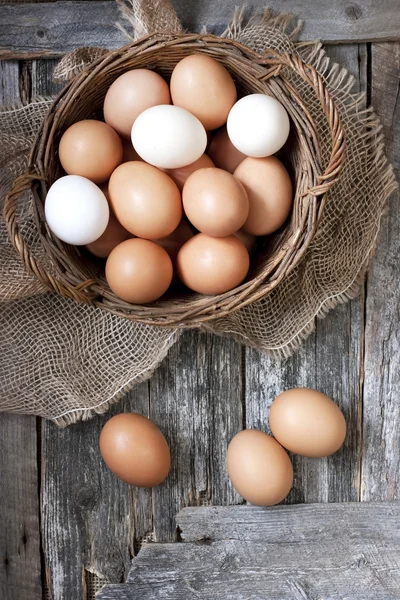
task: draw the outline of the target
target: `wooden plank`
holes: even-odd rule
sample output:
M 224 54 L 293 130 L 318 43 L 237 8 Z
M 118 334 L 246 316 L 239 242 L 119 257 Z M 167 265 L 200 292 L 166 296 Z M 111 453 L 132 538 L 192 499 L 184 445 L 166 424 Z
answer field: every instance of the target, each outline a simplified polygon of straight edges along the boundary
M 1 476 L 0 495 L 1 516 L 0 521 L 0 597 L 4 600 L 42 600 L 39 516 L 39 500 L 36 417 L 2 414 L 0 416 L 0 472 Z M 20 99 L 19 66 L 16 61 L 0 62 L 0 104 L 7 104 Z
M 333 545 L 342 537 L 347 528 L 353 542 L 359 543 L 376 541 L 381 529 L 389 528 L 393 530 L 396 539 L 400 539 L 399 517 L 400 513 L 400 502 L 368 502 L 362 503 L 350 502 L 348 503 L 322 503 L 287 506 L 283 505 L 265 508 L 253 506 L 219 506 L 195 508 L 186 508 L 177 515 L 176 519 L 181 531 L 181 541 L 186 542 L 210 542 L 228 540 L 244 540 L 248 542 L 264 542 L 269 544 L 290 543 L 322 543 L 329 538 Z M 326 525 L 321 527 L 322 522 Z
M 0 4 L 0 48 L 3 52 L 2 57 L 23 53 L 33 56 L 42 54 L 59 55 L 83 45 L 117 48 L 125 44 L 127 40 L 125 36 L 114 24 L 119 18 L 118 8 L 115 2 L 103 1 L 95 2 L 81 0 L 40 3 Z M 267 5 L 276 11 L 292 12 L 305 21 L 301 38 L 306 40 L 320 38 L 324 41 L 336 43 L 349 41 L 356 42 L 371 40 L 398 40 L 400 33 L 400 13 L 396 0 L 384 0 L 378 4 L 372 0 L 365 0 L 361 3 L 344 3 L 340 0 L 321 0 L 317 2 L 286 0 L 284 6 L 277 0 L 271 0 Z M 199 3 L 192 0 L 188 2 L 180 0 L 173 3 L 182 21 L 184 28 L 190 31 L 199 30 L 204 24 L 208 24 L 211 31 L 220 32 L 237 4 L 236 0 L 230 0 L 222 3 L 210 1 Z M 263 9 L 264 4 L 254 1 L 253 5 Z
M 230 485 L 225 466 L 226 443 L 242 428 L 242 394 L 241 347 L 236 342 L 197 332 L 185 332 L 156 372 L 150 382 L 151 418 L 161 424 L 170 444 L 172 455 L 172 468 L 166 483 L 153 489 L 154 540 L 164 542 L 176 540 L 175 514 L 183 507 L 193 505 L 240 502 L 240 498 Z
M 359 496 L 359 476 L 362 400 L 360 392 L 360 363 L 362 359 L 363 309 L 363 297 L 336 308 L 323 320 L 317 320 L 315 331 L 292 357 L 286 360 L 272 359 L 265 354 L 251 349 L 246 350 L 246 427 L 268 431 L 268 415 L 270 404 L 279 393 L 291 387 L 308 387 L 318 389 L 335 399 L 344 412 L 348 425 L 348 434 L 343 448 L 332 456 L 318 460 L 296 456 L 292 457 L 295 471 L 294 486 L 287 500 L 290 503 L 355 501 Z M 332 60 L 346 67 L 356 78 L 356 91 L 365 91 L 367 86 L 367 48 L 365 44 L 355 45 L 328 46 L 327 51 Z
M 365 504 L 356 503 L 281 507 L 266 509 L 251 507 L 215 507 L 184 510 L 177 518 L 186 543 L 170 544 L 147 544 L 134 561 L 128 584 L 123 586 L 106 586 L 98 596 L 98 600 L 134 599 L 149 600 L 186 600 L 190 597 L 206 600 L 239 600 L 268 598 L 268 600 L 313 600 L 317 598 L 336 600 L 347 598 L 354 600 L 388 600 L 398 598 L 400 591 L 400 503 Z
M 45 559 L 47 583 L 53 600 L 86 600 L 86 570 L 107 581 L 116 582 L 123 581 L 133 555 L 137 521 L 134 512 L 137 498 L 133 489 L 116 478 L 103 463 L 98 448 L 98 442 L 101 429 L 107 419 L 121 410 L 136 410 L 141 413 L 148 402 L 147 384 L 142 384 L 136 388 L 129 401 L 119 404 L 108 412 L 106 416 L 98 416 L 89 423 L 83 422 L 62 430 L 46 420 L 43 426 L 42 466 L 43 471 L 42 506 Z
M 364 401 L 364 419 L 362 481 L 362 500 L 388 500 L 400 498 L 400 357 L 399 311 L 400 283 L 399 249 L 400 229 L 400 210 L 398 192 L 392 196 L 388 213 L 384 220 L 380 237 L 380 242 L 373 260 L 368 278 L 366 309 Z M 384 130 L 388 155 L 394 166 L 398 177 L 400 173 L 400 105 L 399 100 L 400 78 L 400 44 L 373 44 L 372 49 L 372 80 L 371 101 L 380 117 Z

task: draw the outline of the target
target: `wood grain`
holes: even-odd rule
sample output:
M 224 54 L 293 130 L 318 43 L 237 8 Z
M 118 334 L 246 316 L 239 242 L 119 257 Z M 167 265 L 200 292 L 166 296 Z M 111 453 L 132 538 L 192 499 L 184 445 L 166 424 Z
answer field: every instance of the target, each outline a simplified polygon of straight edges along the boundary
M 204 600 L 239 600 L 265 598 L 268 589 L 268 600 L 313 600 L 317 598 L 336 600 L 347 598 L 354 600 L 394 600 L 400 594 L 400 503 L 370 504 L 345 504 L 309 505 L 261 509 L 253 507 L 219 507 L 187 509 L 176 517 L 186 543 L 170 544 L 147 544 L 134 561 L 127 586 L 105 586 L 97 600 L 127 599 L 156 600 L 185 600 L 198 597 Z
M 368 275 L 366 314 L 365 345 L 364 410 L 362 481 L 362 500 L 388 500 L 400 498 L 400 371 L 399 367 L 400 345 L 400 254 L 399 250 L 400 228 L 400 217 L 399 194 L 392 195 L 388 213 L 383 223 L 379 244 Z M 380 117 L 384 130 L 388 155 L 394 166 L 398 177 L 400 173 L 400 44 L 373 44 L 372 49 L 372 76 L 371 101 Z
M 150 415 L 166 434 L 172 451 L 172 468 L 166 484 L 153 489 L 154 541 L 176 541 L 175 514 L 185 506 L 206 504 L 233 503 L 241 501 L 229 482 L 225 466 L 226 443 L 242 428 L 242 396 L 241 347 L 236 342 L 197 332 L 185 332 L 150 381 Z
M 0 505 L 1 509 L 0 522 L 0 597 L 4 600 L 42 600 L 39 514 L 39 496 L 38 473 L 36 417 L 12 415 L 1 413 L 0 418 Z M 0 104 L 6 104 L 20 99 L 19 66 L 17 62 L 11 61 L 6 63 L 0 63 Z
M 337 308 L 324 319 L 316 321 L 316 330 L 293 356 L 286 360 L 273 359 L 261 352 L 251 349 L 246 349 L 246 427 L 268 431 L 268 414 L 270 405 L 276 396 L 286 389 L 294 387 L 308 387 L 318 389 L 337 401 L 344 413 L 348 424 L 347 440 L 341 450 L 330 457 L 318 460 L 296 456 L 292 456 L 295 474 L 293 490 L 287 499 L 288 503 L 356 501 L 359 496 L 360 454 L 362 399 L 360 389 L 363 323 L 363 297 Z M 356 45 L 327 46 L 327 52 L 331 59 L 345 66 L 355 78 L 355 91 L 367 91 L 367 48 L 365 44 Z
M 106 416 L 98 416 L 89 423 L 80 423 L 61 430 L 50 422 L 43 422 L 42 466 L 43 472 L 42 498 L 43 532 L 45 543 L 46 577 L 53 600 L 86 600 L 86 570 L 94 573 L 106 581 L 117 582 L 123 581 L 134 552 L 134 538 L 143 523 L 137 527 L 137 521 L 142 514 L 134 509 L 137 501 L 129 486 L 116 478 L 106 467 L 102 460 L 98 447 L 98 441 L 101 429 L 107 419 L 117 412 L 136 409 L 141 413 L 148 402 L 147 384 L 141 384 L 125 403 L 109 411 Z
M 0 51 L 4 51 L 1 58 L 28 53 L 30 57 L 42 54 L 57 56 L 83 45 L 116 48 L 125 44 L 128 38 L 114 25 L 119 18 L 118 8 L 115 2 L 103 1 L 96 2 L 82 0 L 36 3 L 0 4 Z M 350 1 L 346 2 L 339 0 L 321 0 L 317 5 L 307 0 L 286 0 L 283 6 L 278 0 L 271 0 L 267 5 L 276 11 L 292 12 L 305 22 L 301 39 L 309 40 L 318 37 L 327 42 L 357 42 L 369 40 L 398 40 L 400 35 L 400 12 L 398 8 L 397 0 L 384 0 L 378 3 L 373 0 L 366 0 L 358 3 Z M 185 30 L 198 30 L 207 23 L 211 31 L 221 32 L 237 4 L 236 0 L 198 2 L 180 0 L 174 3 Z M 260 7 L 260 3 L 253 1 L 252 6 Z

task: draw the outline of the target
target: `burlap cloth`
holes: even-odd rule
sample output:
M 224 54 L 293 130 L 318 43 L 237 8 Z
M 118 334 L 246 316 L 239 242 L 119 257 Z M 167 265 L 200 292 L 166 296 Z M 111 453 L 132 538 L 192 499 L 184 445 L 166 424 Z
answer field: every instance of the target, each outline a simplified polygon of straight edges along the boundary
M 346 136 L 346 157 L 340 180 L 331 192 L 315 238 L 301 264 L 267 297 L 227 318 L 208 325 L 208 329 L 217 334 L 234 337 L 244 343 L 277 355 L 288 356 L 314 328 L 315 317 L 322 317 L 337 304 L 355 296 L 363 280 L 368 262 L 376 243 L 387 199 L 396 186 L 392 169 L 385 158 L 381 128 L 375 114 L 365 108 L 364 97 L 352 93 L 353 79 L 343 68 L 330 62 L 320 45 L 294 42 L 298 23 L 286 15 L 272 17 L 268 10 L 247 22 L 242 11 L 237 11 L 222 36 L 235 39 L 262 53 L 268 46 L 280 51 L 296 52 L 320 71 L 339 109 Z M 0 224 L 0 349 L 1 361 L 0 410 L 40 415 L 64 425 L 106 410 L 109 405 L 135 384 L 148 378 L 180 335 L 178 331 L 137 324 L 112 315 L 104 311 L 61 298 L 42 289 L 38 281 L 25 271 L 9 241 L 3 220 Z M 0 196 L 3 200 L 14 177 L 24 172 L 31 143 L 52 99 L 38 98 L 29 105 L 4 108 L 0 114 Z M 132 39 L 157 30 L 178 32 L 181 27 L 174 11 L 166 0 L 151 2 L 132 0 L 129 5 L 122 5 L 121 27 Z M 67 80 L 106 50 L 85 48 L 76 51 L 62 59 L 54 73 L 59 80 Z M 32 197 L 28 194 L 18 215 L 23 232 L 39 258 L 43 253 L 32 217 L 31 207 Z M 325 161 L 330 149 L 326 121 L 313 94 L 303 82 L 303 94 L 314 120 L 321 123 L 319 134 Z

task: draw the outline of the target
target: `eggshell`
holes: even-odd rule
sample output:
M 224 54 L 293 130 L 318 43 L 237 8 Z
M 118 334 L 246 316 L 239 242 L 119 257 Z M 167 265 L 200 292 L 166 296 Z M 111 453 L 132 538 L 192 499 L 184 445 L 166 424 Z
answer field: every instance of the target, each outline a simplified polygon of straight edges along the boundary
M 109 221 L 103 234 L 96 240 L 85 247 L 94 255 L 100 258 L 107 258 L 113 249 L 122 242 L 132 237 L 132 234 L 122 227 L 122 226 L 118 221 L 112 211 L 110 211 Z
M 183 245 L 185 243 L 194 236 L 191 226 L 183 218 L 175 231 L 173 231 L 170 235 L 154 241 L 166 250 L 172 261 L 175 262 L 178 252 Z
M 152 487 L 158 485 L 167 477 L 170 467 L 170 452 L 165 438 L 157 426 L 144 416 L 134 413 L 121 413 L 108 420 L 101 431 L 99 443 L 101 455 L 109 469 L 118 477 L 129 484 L 141 487 Z
M 227 470 L 234 487 L 247 501 L 260 506 L 270 506 L 280 502 L 289 494 L 293 481 L 293 469 L 289 456 L 278 442 L 265 433 L 257 430 L 243 430 L 236 435 L 229 444 L 227 455 Z
M 59 149 L 59 161 L 67 174 L 84 176 L 95 183 L 101 183 L 107 180 L 116 167 L 122 162 L 123 152 L 122 143 L 116 132 L 108 124 L 95 120 L 84 120 L 76 123 L 67 129 L 60 140 Z
M 256 241 L 256 236 L 247 233 L 241 229 L 233 234 L 245 245 L 245 246 L 249 253 L 252 251 L 255 245 Z
M 170 94 L 168 85 L 160 75 L 148 69 L 136 69 L 124 73 L 115 80 L 108 90 L 104 102 L 104 117 L 106 122 L 122 137 L 130 138 L 131 131 L 133 124 L 138 116 L 145 110 L 153 106 L 170 103 Z
M 211 141 L 207 152 L 214 163 L 216 167 L 223 169 L 233 174 L 237 166 L 247 157 L 232 144 L 228 135 L 226 127 L 224 126 L 215 133 Z
M 141 161 L 142 161 L 141 157 L 138 154 L 133 147 L 131 140 L 132 139 L 127 139 L 121 138 L 122 143 L 123 147 L 123 155 L 122 162 Z
M 173 269 L 171 260 L 164 248 L 149 240 L 134 238 L 122 242 L 112 250 L 107 260 L 105 272 L 107 281 L 110 288 L 119 298 L 129 303 L 142 304 L 148 303 L 157 299 L 165 293 L 172 281 Z
M 294 388 L 284 392 L 277 397 L 271 405 L 269 419 L 271 430 L 276 439 L 286 448 L 294 453 L 309 457 L 324 457 L 336 452 L 342 445 L 346 436 L 346 423 L 343 415 L 338 406 L 326 395 L 318 391 L 305 388 Z
M 247 233 L 258 236 L 270 234 L 278 229 L 284 222 L 288 216 L 292 207 L 293 195 L 292 185 L 287 171 L 281 162 L 274 156 L 260 159 L 247 157 L 235 170 L 234 175 L 243 185 L 246 190 L 249 201 L 249 212 L 248 217 L 242 228 Z
M 162 105 L 150 108 L 141 113 L 132 127 L 132 142 L 135 149 L 144 161 L 163 169 L 174 169 L 184 167 L 198 160 L 205 151 L 207 140 L 206 132 L 200 121 L 193 115 L 182 108 L 176 106 Z
M 227 122 L 227 129 L 230 140 L 239 151 L 248 156 L 255 157 L 265 157 L 276 153 L 285 143 L 289 135 L 290 123 L 288 115 L 281 103 L 271 96 L 260 94 L 251 94 L 242 98 L 234 105 L 229 114 Z
M 121 165 L 112 173 L 109 183 L 110 204 L 117 218 L 124 228 L 136 236 L 151 239 L 157 239 L 167 236 L 177 228 L 182 217 L 182 208 L 181 195 L 179 189 L 169 176 L 155 167 L 140 161 L 132 161 Z
M 175 67 L 172 74 L 170 84 L 172 103 L 189 111 L 201 121 L 206 129 L 215 129 L 226 122 L 230 110 L 236 101 L 237 93 L 232 77 L 224 66 L 213 58 L 203 54 L 193 54 L 182 59 Z
M 200 231 L 214 237 L 224 237 L 235 233 L 246 221 L 249 210 L 249 201 L 243 185 L 229 173 L 221 169 L 213 168 L 204 168 L 196 171 L 190 175 L 184 186 L 182 196 L 183 206 L 187 217 L 192 224 Z
M 214 167 L 214 162 L 206 155 L 208 154 L 203 154 L 198 160 L 184 167 L 177 169 L 167 169 L 166 172 L 173 180 L 176 184 L 181 191 L 185 183 L 189 176 L 198 169 L 210 167 Z
M 91 243 L 98 239 L 105 232 L 109 219 L 109 207 L 106 197 L 99 187 L 89 180 L 83 177 L 75 175 L 68 175 L 58 179 L 50 188 L 47 194 L 45 202 L 45 217 L 50 230 L 61 240 L 69 244 L 78 245 L 83 245 Z
M 196 235 L 186 242 L 178 252 L 177 261 L 177 273 L 182 282 L 191 289 L 199 293 L 212 295 L 226 292 L 240 284 L 246 276 L 249 268 L 249 255 L 244 245 L 233 235 L 222 238 L 215 238 L 202 233 Z

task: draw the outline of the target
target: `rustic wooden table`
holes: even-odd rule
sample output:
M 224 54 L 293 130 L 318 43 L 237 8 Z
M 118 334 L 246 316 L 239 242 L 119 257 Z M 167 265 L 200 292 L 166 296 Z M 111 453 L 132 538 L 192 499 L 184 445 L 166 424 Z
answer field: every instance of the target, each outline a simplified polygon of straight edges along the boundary
M 400 404 L 399 263 L 400 215 L 398 197 L 393 196 L 381 235 L 381 240 L 360 297 L 330 313 L 325 320 L 317 322 L 315 331 L 293 358 L 281 362 L 228 340 L 193 332 L 185 333 L 150 381 L 139 386 L 106 415 L 62 430 L 33 416 L 0 415 L 0 597 L 4 600 L 70 600 L 91 599 L 104 582 L 123 582 L 132 559 L 143 540 L 166 542 L 178 539 L 174 516 L 184 506 L 241 504 L 228 479 L 224 464 L 227 443 L 242 427 L 266 428 L 268 407 L 274 396 L 287 387 L 306 386 L 318 388 L 337 400 L 346 415 L 349 433 L 343 450 L 324 461 L 294 457 L 295 481 L 288 503 L 332 502 L 400 499 Z M 271 0 L 268 4 L 274 9 L 294 12 L 305 21 L 302 39 L 323 38 L 329 55 L 353 72 L 358 90 L 366 92 L 366 103 L 374 105 L 383 123 L 388 153 L 398 172 L 400 165 L 400 0 L 357 0 L 358 4 L 343 0 Z M 0 91 L 0 103 L 27 102 L 36 94 L 49 95 L 58 89 L 51 77 L 57 56 L 82 45 L 116 47 L 125 42 L 122 34 L 114 25 L 118 14 L 114 1 L 77 1 L 0 4 Z M 102 425 L 111 415 L 124 410 L 135 410 L 150 416 L 163 430 L 172 448 L 173 464 L 168 481 L 153 490 L 136 490 L 115 479 L 103 464 L 98 451 L 98 438 Z M 236 0 L 196 2 L 174 2 L 184 25 L 191 30 L 209 22 L 218 30 L 232 12 Z

